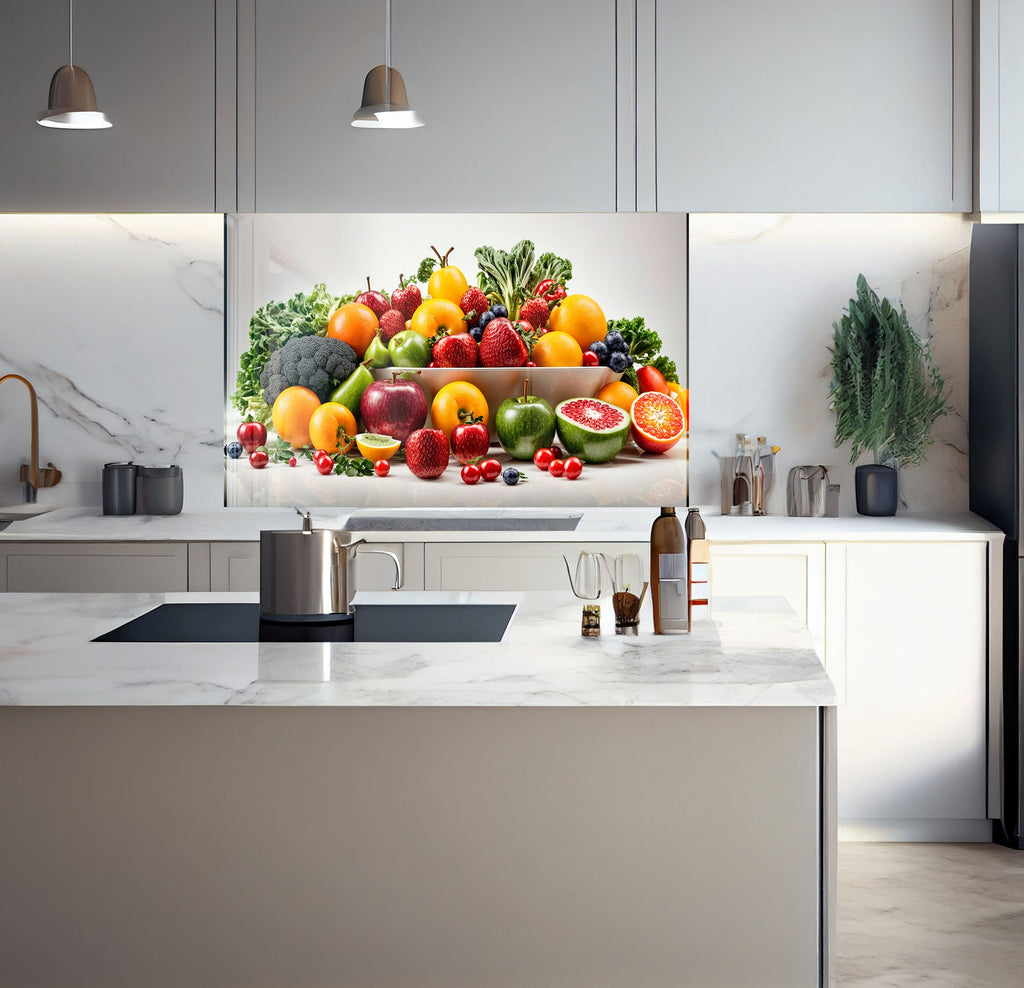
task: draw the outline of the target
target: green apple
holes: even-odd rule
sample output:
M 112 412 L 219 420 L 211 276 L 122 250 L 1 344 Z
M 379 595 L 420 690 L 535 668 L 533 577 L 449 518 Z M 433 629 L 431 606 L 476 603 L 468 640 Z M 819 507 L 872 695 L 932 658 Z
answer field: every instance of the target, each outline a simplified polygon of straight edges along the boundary
M 395 335 L 388 344 L 388 349 L 393 366 L 423 368 L 427 366 L 430 360 L 430 347 L 426 338 L 414 330 L 403 330 Z
M 530 460 L 538 449 L 550 446 L 555 434 L 555 415 L 551 406 L 545 399 L 530 395 L 524 395 L 507 399 L 499 405 L 495 418 L 495 427 L 500 444 L 511 457 L 518 460 Z

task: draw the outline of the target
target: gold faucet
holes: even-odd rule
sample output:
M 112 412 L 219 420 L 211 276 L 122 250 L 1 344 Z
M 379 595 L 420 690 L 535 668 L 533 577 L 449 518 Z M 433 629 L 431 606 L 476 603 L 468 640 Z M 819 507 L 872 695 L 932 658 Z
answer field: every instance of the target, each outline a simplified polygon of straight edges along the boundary
M 30 464 L 21 466 L 19 476 L 23 492 L 23 499 L 27 504 L 37 501 L 37 491 L 40 486 L 49 487 L 57 484 L 63 474 L 49 461 L 47 467 L 40 473 L 38 461 L 38 404 L 35 389 L 26 378 L 17 374 L 11 373 L 0 377 L 0 386 L 9 379 L 19 380 L 27 387 L 30 396 L 31 412 L 31 441 Z

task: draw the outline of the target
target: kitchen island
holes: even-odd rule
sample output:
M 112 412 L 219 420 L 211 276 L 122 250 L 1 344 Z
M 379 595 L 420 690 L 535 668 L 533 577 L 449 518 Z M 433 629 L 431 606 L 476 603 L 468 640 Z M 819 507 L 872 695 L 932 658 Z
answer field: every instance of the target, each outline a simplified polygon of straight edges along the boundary
M 614 636 L 608 600 L 602 637 L 580 638 L 580 603 L 566 594 L 444 594 L 466 603 L 502 599 L 517 607 L 501 643 L 197 644 L 91 643 L 91 639 L 168 600 L 255 600 L 247 595 L 5 595 L 0 598 L 1 791 L 5 800 L 0 948 L 7 978 L 18 985 L 224 985 L 521 986 L 816 985 L 827 983 L 831 869 L 834 852 L 834 690 L 799 620 L 764 600 L 718 600 L 714 616 L 685 637 Z

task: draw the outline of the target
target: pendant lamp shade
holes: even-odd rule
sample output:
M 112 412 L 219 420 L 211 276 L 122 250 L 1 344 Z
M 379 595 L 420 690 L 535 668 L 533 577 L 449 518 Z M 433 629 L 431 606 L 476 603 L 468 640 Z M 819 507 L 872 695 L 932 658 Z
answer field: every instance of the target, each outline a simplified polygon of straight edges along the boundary
M 36 122 L 45 127 L 69 129 L 102 129 L 112 127 L 112 122 L 98 108 L 93 84 L 87 72 L 80 67 L 68 64 L 58 69 L 52 77 L 49 92 L 48 108 L 39 115 Z
M 397 69 L 383 65 L 376 66 L 367 73 L 364 82 L 361 106 L 354 114 L 351 122 L 353 127 L 371 127 L 396 129 L 421 127 L 425 124 L 409 104 L 404 80 Z

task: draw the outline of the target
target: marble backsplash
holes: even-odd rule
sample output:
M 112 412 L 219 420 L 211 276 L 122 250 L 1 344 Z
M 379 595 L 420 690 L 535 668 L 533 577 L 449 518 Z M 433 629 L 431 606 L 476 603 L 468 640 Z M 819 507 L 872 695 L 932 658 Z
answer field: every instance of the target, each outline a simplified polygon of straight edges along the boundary
M 828 408 L 832 330 L 854 294 L 857 275 L 862 272 L 878 295 L 903 302 L 913 329 L 923 338 L 931 336 L 934 358 L 946 381 L 950 412 L 937 421 L 926 463 L 901 470 L 902 511 L 968 511 L 967 403 L 968 399 L 968 267 L 971 224 L 959 215 L 703 214 L 690 216 L 689 361 L 692 417 L 689 472 L 690 502 L 717 513 L 720 507 L 720 470 L 717 456 L 732 456 L 737 432 L 764 436 L 779 447 L 775 485 L 768 501 L 769 514 L 785 514 L 786 477 L 791 466 L 826 464 L 831 480 L 840 484 L 840 514 L 855 514 L 854 469 L 848 448 L 834 446 L 834 415 Z
M 0 284 L 4 311 L 0 342 L 0 376 L 13 371 L 29 379 L 38 392 L 40 463 L 51 461 L 64 473 L 60 484 L 40 491 L 39 502 L 61 506 L 101 504 L 101 465 L 117 459 L 156 464 L 177 463 L 183 467 L 186 511 L 209 511 L 224 504 L 220 449 L 223 444 L 224 338 L 223 291 L 224 221 L 221 215 L 117 215 L 0 215 Z M 23 385 L 9 380 L 0 391 L 0 505 L 20 501 L 17 464 L 29 462 L 29 401 Z

